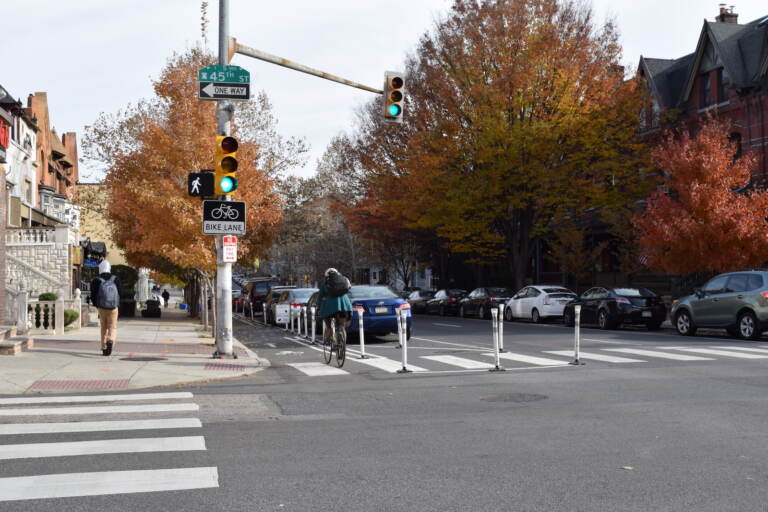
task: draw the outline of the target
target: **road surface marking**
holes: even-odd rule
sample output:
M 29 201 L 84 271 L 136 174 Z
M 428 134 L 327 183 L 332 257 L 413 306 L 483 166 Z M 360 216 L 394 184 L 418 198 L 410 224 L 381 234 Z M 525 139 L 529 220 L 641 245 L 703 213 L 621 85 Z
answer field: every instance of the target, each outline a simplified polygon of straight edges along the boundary
M 276 348 L 276 345 L 272 343 L 267 343 L 266 345 L 271 348 Z
M 193 398 L 193 394 L 188 392 L 179 392 L 175 393 L 155 393 L 133 394 L 102 395 L 86 396 L 59 396 L 37 397 L 0 398 L 0 405 L 32 404 L 43 403 L 72 403 L 95 402 L 125 401 L 140 400 L 177 399 L 189 399 Z
M 607 348 L 603 350 L 638 355 L 642 356 L 683 361 L 693 361 L 714 360 L 713 358 L 709 358 L 696 356 L 692 356 L 662 352 L 641 349 L 623 348 L 609 349 Z
M 431 324 L 437 326 L 453 327 L 456 328 L 460 328 L 463 326 L 451 324 L 435 323 Z
M 180 404 L 145 405 L 127 406 L 107 406 L 85 407 L 57 407 L 35 408 L 0 408 L 0 416 L 24 416 L 47 415 L 66 415 L 89 414 L 106 414 L 125 413 L 148 412 L 165 412 L 188 411 L 195 411 L 199 410 L 199 405 L 191 403 L 184 403 Z
M 768 355 L 762 355 L 746 353 L 742 353 L 725 350 L 719 350 L 704 348 L 673 347 L 664 347 L 665 350 L 678 350 L 687 352 L 698 353 L 709 355 L 717 355 L 721 356 L 745 359 L 767 359 Z
M 433 356 L 419 356 L 424 359 L 435 361 L 449 365 L 456 366 L 467 369 L 489 369 L 494 366 L 490 364 L 450 355 L 435 355 Z
M 125 439 L 113 439 L 93 441 L 63 442 L 19 444 L 0 445 L 0 460 L 88 455 L 126 453 L 184 451 L 206 450 L 204 436 L 190 436 L 188 437 L 145 438 Z
M 550 366 L 567 365 L 569 362 L 564 361 L 520 354 L 509 352 L 504 352 L 499 354 L 499 358 L 503 359 L 527 363 L 544 366 Z M 484 353 L 485 356 L 494 357 L 494 353 Z
M 430 339 L 418 337 L 413 337 L 412 335 L 411 340 L 415 340 L 424 341 L 441 344 L 460 347 L 469 348 L 477 350 L 488 350 L 486 349 L 480 348 L 476 345 L 471 345 L 456 343 L 441 341 Z
M 351 361 L 368 365 L 385 371 L 391 373 L 396 373 L 397 371 L 402 369 L 402 363 L 397 361 L 382 357 L 375 357 L 377 358 L 359 359 L 351 359 Z M 413 365 L 409 364 L 407 368 L 410 370 L 417 372 L 426 372 L 426 369 Z
M 583 359 L 600 361 L 614 363 L 632 363 L 645 362 L 647 361 L 608 355 L 603 354 L 579 351 L 579 359 Z M 567 350 L 562 350 L 560 351 L 543 351 L 546 353 L 563 356 L 573 356 L 575 352 Z
M 342 375 L 349 375 L 349 372 L 320 362 L 305 362 L 301 363 L 289 363 L 288 365 L 309 376 L 319 376 Z
M 127 420 L 92 422 L 37 423 L 21 423 L 0 425 L 0 435 L 38 434 L 57 433 L 82 432 L 118 431 L 137 430 L 181 428 L 201 428 L 202 424 L 198 418 L 172 418 L 170 419 L 138 420 Z
M 768 354 L 768 350 L 764 349 L 753 348 L 747 347 L 741 347 L 724 346 L 720 347 L 713 347 L 717 349 L 733 350 L 751 352 L 763 354 Z
M 149 492 L 215 488 L 219 487 L 217 467 L 198 467 L 191 468 L 127 471 L 113 471 L 82 473 L 52 474 L 20 477 L 0 478 L 0 501 L 73 497 Z

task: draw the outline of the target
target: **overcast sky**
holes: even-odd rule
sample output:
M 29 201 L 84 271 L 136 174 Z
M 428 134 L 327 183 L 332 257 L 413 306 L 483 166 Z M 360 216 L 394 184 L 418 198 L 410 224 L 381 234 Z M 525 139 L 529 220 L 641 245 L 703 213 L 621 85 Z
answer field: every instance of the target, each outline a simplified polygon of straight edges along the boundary
M 80 138 L 84 126 L 92 123 L 100 112 L 114 112 L 127 104 L 152 95 L 150 77 L 156 77 L 173 50 L 183 50 L 200 40 L 200 0 L 29 0 L 21 1 L 2 0 L 3 36 L 0 45 L 0 85 L 25 103 L 28 93 L 47 90 L 52 123 L 59 133 L 75 130 Z M 405 54 L 413 50 L 419 38 L 450 5 L 451 0 L 286 0 L 279 2 L 251 0 L 230 0 L 232 14 L 231 33 L 243 44 L 378 88 L 383 79 L 383 70 L 401 70 Z M 253 89 L 264 89 L 272 100 L 282 134 L 305 137 L 312 147 L 308 165 L 295 172 L 306 175 L 314 173 L 315 164 L 332 136 L 351 127 L 355 108 L 370 97 L 369 93 L 242 56 L 235 56 L 232 63 L 250 70 Z M 718 2 L 701 0 L 593 0 L 598 18 L 615 17 L 622 35 L 625 64 L 635 67 L 640 55 L 672 59 L 694 51 L 704 18 L 712 21 L 718 12 Z M 763 0 L 744 0 L 734 6 L 742 24 L 768 14 L 768 4 Z M 219 1 L 209 0 L 209 46 L 215 50 Z

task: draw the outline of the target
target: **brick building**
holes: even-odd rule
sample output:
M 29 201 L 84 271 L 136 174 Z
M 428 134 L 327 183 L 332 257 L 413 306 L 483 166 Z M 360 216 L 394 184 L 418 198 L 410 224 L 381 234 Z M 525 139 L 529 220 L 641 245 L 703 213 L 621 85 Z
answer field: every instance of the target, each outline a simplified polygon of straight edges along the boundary
M 753 181 L 768 186 L 768 16 L 743 24 L 738 23 L 738 14 L 721 3 L 719 14 L 713 23 L 705 20 L 694 52 L 676 59 L 652 58 L 641 56 L 638 71 L 646 80 L 651 94 L 652 106 L 642 121 L 644 134 L 652 135 L 672 126 L 684 126 L 695 132 L 698 124 L 710 114 L 731 122 L 731 138 L 740 144 L 737 155 L 747 151 L 754 152 L 758 162 Z

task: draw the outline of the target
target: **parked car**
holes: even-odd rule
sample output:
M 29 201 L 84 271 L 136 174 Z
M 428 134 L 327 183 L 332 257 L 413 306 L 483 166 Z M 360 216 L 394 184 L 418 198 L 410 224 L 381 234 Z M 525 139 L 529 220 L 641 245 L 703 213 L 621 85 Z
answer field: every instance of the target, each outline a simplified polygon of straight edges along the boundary
M 280 282 L 274 279 L 268 278 L 257 278 L 248 281 L 243 290 L 245 295 L 244 300 L 244 308 L 246 314 L 253 314 L 262 313 L 263 304 L 271 287 L 276 286 L 280 286 Z
M 645 324 L 649 330 L 658 330 L 666 317 L 666 307 L 659 297 L 651 291 L 644 288 L 608 288 L 596 287 L 587 291 L 580 297 L 566 304 L 563 314 L 565 324 L 570 326 L 574 325 L 574 309 L 575 305 L 581 305 L 581 323 L 588 324 L 596 324 L 602 329 L 614 329 L 623 324 Z
M 436 292 L 435 296 L 431 299 L 427 301 L 426 308 L 426 313 L 437 313 L 444 317 L 446 314 L 457 315 L 458 313 L 460 300 L 467 294 L 466 290 L 456 289 L 444 289 Z
M 276 324 L 275 317 L 275 306 L 284 290 L 295 288 L 295 286 L 272 286 L 266 296 L 264 302 L 264 306 L 266 309 L 267 317 L 266 319 L 267 323 L 275 325 Z
M 566 304 L 578 297 L 576 293 L 564 287 L 545 285 L 531 285 L 523 288 L 507 301 L 504 312 L 505 320 L 510 321 L 517 319 L 530 319 L 536 324 L 548 318 L 562 317 Z
M 435 291 L 425 290 L 416 290 L 411 292 L 408 296 L 407 300 L 411 304 L 411 308 L 414 313 L 421 312 L 426 312 L 426 304 L 428 300 L 432 299 L 435 295 Z
M 691 295 L 681 298 L 673 303 L 670 315 L 679 335 L 693 336 L 699 327 L 714 328 L 724 328 L 730 335 L 746 339 L 758 339 L 768 328 L 768 270 L 753 270 L 725 273 L 714 277 Z
M 286 289 L 284 288 L 279 291 L 279 295 L 273 306 L 267 301 L 268 309 L 268 316 L 270 312 L 272 308 L 272 323 L 284 325 L 288 321 L 289 315 L 293 318 L 300 314 L 302 307 L 307 305 L 309 298 L 319 289 L 315 288 L 296 288 Z
M 397 333 L 397 322 L 395 309 L 408 302 L 401 298 L 387 286 L 377 285 L 355 285 L 350 288 L 349 295 L 353 306 L 363 306 L 364 310 L 363 324 L 366 335 L 386 335 L 392 333 Z M 319 316 L 319 306 L 318 301 L 319 293 L 315 293 L 307 300 L 307 306 L 316 308 L 315 328 L 318 333 L 322 332 L 322 325 Z M 347 333 L 359 333 L 359 322 L 357 313 L 355 310 L 347 329 Z M 406 335 L 409 340 L 411 335 L 412 318 L 409 313 L 407 320 L 407 330 Z
M 471 315 L 475 315 L 479 318 L 489 318 L 491 314 L 491 308 L 496 307 L 500 304 L 503 304 L 512 297 L 513 293 L 509 288 L 499 287 L 481 287 L 474 290 L 459 301 L 459 316 L 463 317 Z

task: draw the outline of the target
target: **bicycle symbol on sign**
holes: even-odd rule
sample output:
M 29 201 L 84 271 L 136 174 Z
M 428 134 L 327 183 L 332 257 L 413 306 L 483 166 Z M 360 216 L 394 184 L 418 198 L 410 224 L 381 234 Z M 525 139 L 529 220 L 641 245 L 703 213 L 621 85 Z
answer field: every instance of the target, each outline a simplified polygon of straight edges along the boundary
M 237 220 L 239 216 L 239 211 L 231 206 L 225 204 L 221 204 L 218 208 L 211 210 L 211 215 L 213 219 L 218 220 L 222 218 L 232 220 Z

